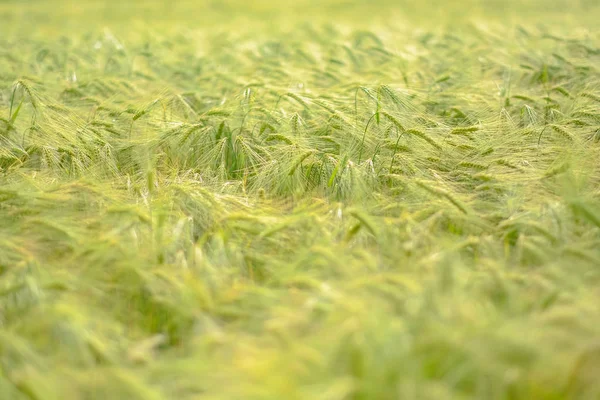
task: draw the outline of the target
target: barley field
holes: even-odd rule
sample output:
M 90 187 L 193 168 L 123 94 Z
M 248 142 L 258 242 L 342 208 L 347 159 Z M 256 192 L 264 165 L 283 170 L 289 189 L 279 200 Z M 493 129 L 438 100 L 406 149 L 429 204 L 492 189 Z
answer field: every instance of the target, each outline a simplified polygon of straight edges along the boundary
M 0 400 L 158 399 L 243 400 L 442 400 L 449 399 L 520 400 L 600 399 L 600 28 L 600 2 L 593 0 L 470 0 L 417 2 L 401 0 L 111 1 L 6 0 L 0 2 Z

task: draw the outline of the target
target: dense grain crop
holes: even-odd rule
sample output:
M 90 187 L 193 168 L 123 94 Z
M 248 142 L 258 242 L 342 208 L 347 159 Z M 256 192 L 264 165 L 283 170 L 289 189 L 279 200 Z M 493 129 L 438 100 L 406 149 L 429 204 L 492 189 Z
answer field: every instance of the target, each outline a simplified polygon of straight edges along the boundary
M 0 399 L 311 399 L 334 400 L 399 399 L 599 399 L 600 364 L 600 29 L 600 6 L 595 1 L 533 0 L 432 2 L 304 0 L 280 4 L 264 1 L 79 1 L 30 0 L 0 2 Z

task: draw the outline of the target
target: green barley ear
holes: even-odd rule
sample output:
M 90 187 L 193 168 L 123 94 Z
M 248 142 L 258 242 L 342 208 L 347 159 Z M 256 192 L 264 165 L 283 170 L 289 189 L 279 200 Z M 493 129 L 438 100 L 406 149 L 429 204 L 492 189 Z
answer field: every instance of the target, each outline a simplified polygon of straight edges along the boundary
M 378 229 L 377 225 L 370 216 L 358 210 L 352 209 L 347 211 L 349 215 L 350 215 L 360 222 L 361 226 L 364 227 L 376 238 L 378 237 Z
M 465 168 L 473 169 L 481 171 L 486 170 L 490 167 L 489 166 L 474 162 L 463 161 L 465 162 L 460 162 L 458 165 Z
M 399 122 L 397 118 L 390 114 L 386 112 L 381 112 L 381 116 L 382 115 L 386 118 L 397 128 L 399 132 L 403 132 L 406 130 L 405 129 L 401 123 Z
M 445 74 L 437 78 L 434 82 L 435 84 L 439 84 L 450 80 L 451 78 L 452 77 L 448 74 Z
M 536 104 L 536 100 L 530 97 L 523 95 L 512 95 L 511 98 L 520 100 L 534 104 L 535 102 Z
M 476 126 L 471 126 L 473 127 L 463 127 L 455 128 L 450 131 L 451 134 L 456 135 L 467 135 L 470 133 L 477 132 L 480 128 Z
M 27 80 L 21 79 L 13 83 L 13 89 L 11 97 L 11 105 L 10 110 L 12 110 L 13 103 L 16 91 L 20 89 L 25 93 L 26 93 L 28 97 L 31 104 L 36 111 L 38 110 L 40 105 L 38 101 L 38 96 L 36 95 L 32 86 Z
M 552 124 L 548 126 L 557 133 L 564 138 L 568 139 L 570 141 L 574 141 L 574 136 L 564 128 L 554 124 Z
M 579 93 L 581 97 L 587 98 L 597 102 L 600 102 L 600 96 L 590 92 L 586 92 Z
M 354 97 L 354 105 L 355 123 L 355 127 L 358 128 L 358 96 L 359 92 L 362 92 L 367 95 L 367 97 L 374 101 L 376 104 L 377 102 L 377 94 L 375 93 L 370 89 L 366 87 L 362 86 L 358 86 L 355 90 Z
M 385 85 L 381 85 L 379 89 L 379 91 L 380 91 L 396 105 L 401 106 L 403 102 L 400 98 L 389 86 Z
M 573 201 L 570 205 L 575 215 L 576 215 L 595 226 L 600 228 L 600 213 L 594 210 L 587 204 L 582 201 Z
M 272 124 L 267 122 L 263 122 L 260 129 L 259 134 L 263 135 L 262 134 L 267 131 L 267 129 L 271 131 L 272 132 L 276 132 L 276 128 Z
M 231 115 L 231 111 L 224 109 L 220 109 L 216 108 L 210 110 L 205 113 L 206 116 L 227 117 L 228 117 Z
M 132 118 L 133 121 L 137 121 L 140 118 L 145 115 L 150 111 L 151 111 L 154 106 L 160 101 L 160 99 L 156 99 L 144 107 L 140 109 L 137 110 L 134 114 Z
M 383 43 L 379 37 L 373 33 L 368 31 L 360 31 L 355 34 L 354 39 L 354 48 L 358 48 L 362 47 L 365 42 L 370 42 L 380 48 L 384 47 Z
M 572 98 L 572 97 L 571 93 L 561 86 L 556 86 L 551 89 L 551 90 L 560 94 L 568 98 Z
M 298 127 L 302 125 L 302 123 L 300 117 L 297 113 L 294 113 L 291 118 L 290 121 L 292 129 L 292 133 L 295 135 L 296 135 L 298 131 Z
M 415 180 L 415 183 L 420 187 L 430 193 L 435 195 L 446 199 L 458 209 L 465 214 L 469 214 L 467 207 L 460 201 L 454 197 L 451 193 L 443 189 L 432 186 L 428 183 L 422 180 Z
M 296 159 L 293 163 L 288 175 L 293 175 L 296 170 L 302 163 L 305 160 L 309 157 L 316 153 L 316 151 L 314 150 L 309 150 L 304 153 L 298 157 Z
M 494 161 L 496 164 L 510 168 L 515 170 L 522 171 L 522 169 L 521 167 L 506 159 L 502 158 L 503 159 L 498 159 Z
M 277 140 L 285 143 L 291 145 L 295 143 L 291 140 L 291 139 L 284 135 L 280 134 L 271 134 L 267 136 L 266 141 L 269 142 Z
M 441 145 L 440 145 L 427 135 L 424 133 L 418 130 L 414 129 L 409 129 L 405 131 L 408 135 L 409 135 L 417 137 L 425 141 L 435 148 L 439 150 L 443 149 L 442 148 Z
M 355 53 L 349 46 L 345 45 L 341 46 L 344 50 L 348 59 L 351 61 L 353 66 L 357 69 L 361 68 L 361 63 L 358 57 Z
M 303 106 L 304 108 L 309 109 L 309 105 L 306 99 L 292 92 L 289 92 L 282 96 L 283 97 L 287 97 L 294 100 Z
M 356 235 L 360 230 L 363 225 L 361 222 L 359 222 L 355 224 L 346 232 L 345 238 L 344 236 L 344 241 L 348 242 L 349 241 L 356 236 Z

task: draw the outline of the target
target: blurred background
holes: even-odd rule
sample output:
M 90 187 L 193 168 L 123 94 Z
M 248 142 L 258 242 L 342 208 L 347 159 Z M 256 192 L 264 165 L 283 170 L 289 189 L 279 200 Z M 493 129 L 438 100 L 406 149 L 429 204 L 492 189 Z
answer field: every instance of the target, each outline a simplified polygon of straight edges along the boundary
M 278 29 L 287 29 L 301 22 L 338 23 L 351 20 L 353 24 L 374 26 L 373 23 L 400 24 L 406 21 L 417 22 L 424 27 L 457 24 L 467 19 L 485 18 L 487 22 L 506 24 L 526 21 L 530 23 L 552 23 L 558 21 L 576 22 L 582 26 L 593 26 L 600 15 L 600 2 L 592 0 L 431 0 L 418 2 L 409 0 L 302 0 L 277 2 L 261 0 L 226 0 L 222 1 L 204 0 L 196 1 L 184 0 L 175 2 L 154 0 L 101 1 L 97 0 L 34 0 L 26 1 L 10 0 L 0 2 L 0 17 L 4 23 L 0 29 L 5 33 L 31 34 L 35 32 L 51 33 L 57 29 L 63 31 L 83 26 L 91 28 L 101 23 L 119 31 L 125 31 L 149 22 L 157 27 L 164 24 L 169 28 L 210 28 L 218 30 L 233 24 L 244 31 L 245 26 L 268 25 Z

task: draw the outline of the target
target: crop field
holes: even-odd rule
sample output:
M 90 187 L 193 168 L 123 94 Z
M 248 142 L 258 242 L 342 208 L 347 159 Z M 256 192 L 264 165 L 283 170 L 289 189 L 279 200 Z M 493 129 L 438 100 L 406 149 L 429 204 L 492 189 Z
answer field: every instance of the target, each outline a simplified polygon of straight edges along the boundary
M 241 400 L 441 400 L 450 399 L 521 400 L 600 399 L 600 27 L 600 2 L 592 0 L 470 0 L 417 2 L 406 0 L 107 1 L 7 0 L 0 2 L 0 400 L 158 399 Z

